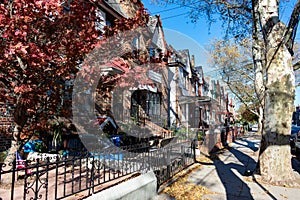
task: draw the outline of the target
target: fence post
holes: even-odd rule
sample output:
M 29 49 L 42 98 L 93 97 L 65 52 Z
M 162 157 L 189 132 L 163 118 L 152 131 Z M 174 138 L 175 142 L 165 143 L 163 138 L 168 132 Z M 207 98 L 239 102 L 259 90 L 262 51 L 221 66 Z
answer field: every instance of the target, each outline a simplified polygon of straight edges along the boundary
M 180 144 L 179 149 L 180 147 L 180 153 L 179 151 L 180 155 L 180 159 L 181 165 L 183 167 L 185 167 L 185 151 L 184 146 Z
M 48 156 L 46 159 L 46 173 L 45 186 L 46 194 L 45 195 L 45 199 L 48 199 L 48 187 L 49 183 L 48 185 L 49 178 L 48 176 L 50 175 L 48 174 L 49 172 L 50 159 Z
M 171 161 L 170 154 L 172 146 L 168 148 L 166 148 L 167 158 L 167 163 L 166 161 L 167 165 L 167 178 L 169 179 L 171 176 Z
M 1 179 L 2 169 L 2 163 L 0 163 L 0 181 L 1 183 Z
M 55 167 L 55 199 L 59 198 L 58 197 L 58 173 L 59 161 L 59 157 L 57 154 L 56 158 Z
M 16 166 L 16 161 L 15 159 L 12 163 L 12 179 L 11 194 L 11 200 L 14 200 L 14 190 L 15 180 Z
M 196 162 L 196 142 L 199 142 L 194 139 L 191 144 L 191 148 L 193 149 L 191 149 L 193 153 L 194 163 Z
M 94 185 L 94 181 L 95 177 L 94 179 L 95 164 L 95 158 L 93 155 L 92 159 L 91 174 L 90 182 L 90 186 L 92 189 L 92 194 L 96 193 L 95 192 L 94 188 L 95 186 Z
M 39 170 L 40 160 L 41 159 L 37 158 L 36 167 L 36 173 L 35 188 L 35 193 L 34 191 L 35 195 L 35 199 L 39 199 L 38 198 L 39 194 L 38 196 L 39 190 L 39 181 L 40 177 Z

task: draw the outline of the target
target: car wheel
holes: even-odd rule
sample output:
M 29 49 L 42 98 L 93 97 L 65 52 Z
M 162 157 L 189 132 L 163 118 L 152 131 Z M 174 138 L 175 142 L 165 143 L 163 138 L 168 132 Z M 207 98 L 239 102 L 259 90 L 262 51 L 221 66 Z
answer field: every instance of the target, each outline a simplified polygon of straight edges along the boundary
M 295 138 L 294 146 L 295 152 L 296 155 L 300 155 L 299 140 L 300 131 L 299 131 Z

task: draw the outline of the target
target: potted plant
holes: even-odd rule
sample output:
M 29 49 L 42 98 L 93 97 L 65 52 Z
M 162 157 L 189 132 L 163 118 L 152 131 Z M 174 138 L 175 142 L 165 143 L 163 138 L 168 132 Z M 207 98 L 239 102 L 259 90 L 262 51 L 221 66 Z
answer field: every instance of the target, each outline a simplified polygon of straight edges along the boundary
M 200 145 L 202 145 L 205 139 L 206 135 L 205 131 L 201 130 L 199 131 L 198 131 L 197 135 L 198 139 L 197 137 L 198 143 Z

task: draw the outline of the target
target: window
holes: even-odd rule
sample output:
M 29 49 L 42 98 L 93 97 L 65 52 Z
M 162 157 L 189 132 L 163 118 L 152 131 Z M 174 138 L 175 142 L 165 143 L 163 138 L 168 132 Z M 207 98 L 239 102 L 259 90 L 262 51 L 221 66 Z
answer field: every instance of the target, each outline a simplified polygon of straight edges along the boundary
M 155 49 L 152 47 L 149 48 L 149 53 L 150 61 L 153 62 L 155 61 Z
M 96 15 L 99 19 L 99 21 L 95 22 L 96 28 L 97 30 L 104 31 L 104 27 L 106 26 L 105 20 L 106 22 L 106 16 L 105 12 L 104 12 L 100 10 L 96 10 L 95 13 L 96 11 Z
M 160 95 L 158 93 L 154 93 L 150 92 L 147 94 L 149 94 L 148 103 L 149 107 L 148 105 L 149 112 L 147 114 L 151 116 L 152 115 L 160 115 Z
M 159 93 L 155 93 L 145 90 L 137 90 L 132 94 L 131 103 L 131 115 L 138 116 L 141 114 L 139 110 L 135 108 L 140 107 L 141 107 L 144 113 L 151 117 L 152 116 L 156 116 L 160 115 L 161 100 L 161 96 Z
M 138 38 L 134 38 L 133 41 L 133 45 L 137 51 L 138 50 L 140 49 L 139 46 L 139 39 Z

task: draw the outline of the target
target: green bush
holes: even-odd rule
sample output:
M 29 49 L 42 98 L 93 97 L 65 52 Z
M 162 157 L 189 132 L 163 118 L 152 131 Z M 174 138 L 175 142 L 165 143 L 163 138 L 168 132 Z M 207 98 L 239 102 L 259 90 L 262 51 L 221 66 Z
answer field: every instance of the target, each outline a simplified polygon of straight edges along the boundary
M 45 151 L 45 149 L 42 143 L 43 142 L 37 142 L 34 144 L 35 150 L 36 152 L 40 152 L 41 153 Z
M 205 134 L 202 130 L 202 132 L 197 130 L 198 129 L 192 129 L 188 128 L 190 129 L 182 128 L 176 128 L 178 129 L 173 129 L 174 133 L 175 136 L 179 138 L 177 139 L 189 139 L 187 138 L 197 139 L 197 134 L 198 136 L 198 140 L 204 140 L 205 136 Z
M 206 135 L 204 131 L 199 131 L 198 134 L 198 141 L 204 141 Z
M 2 151 L 4 152 L 0 152 L 0 163 L 3 163 L 7 155 L 7 151 Z
M 176 128 L 178 129 L 174 129 L 174 132 L 175 136 L 179 138 L 180 139 L 186 139 L 186 134 L 187 136 L 186 129 L 184 128 Z

